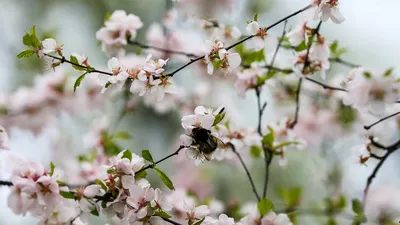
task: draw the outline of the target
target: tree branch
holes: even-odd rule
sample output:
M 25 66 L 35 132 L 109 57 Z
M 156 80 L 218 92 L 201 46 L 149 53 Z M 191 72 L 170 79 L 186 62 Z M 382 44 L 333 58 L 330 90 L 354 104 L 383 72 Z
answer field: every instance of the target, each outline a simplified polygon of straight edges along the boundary
M 381 122 L 385 121 L 386 120 L 399 114 L 400 114 L 400 110 L 399 112 L 394 113 L 379 120 L 370 125 L 366 126 L 364 126 L 364 129 L 368 130 L 374 126 L 380 123 Z
M 143 168 L 136 172 L 137 173 L 141 172 L 142 171 L 146 170 L 150 168 L 154 168 L 154 166 L 174 156 L 179 154 L 179 152 L 183 149 L 187 147 L 188 146 L 181 145 L 175 152 L 157 161 L 153 164 L 151 164 Z
M 236 150 L 235 146 L 231 143 L 229 142 L 226 144 L 229 145 L 232 149 L 232 151 L 236 154 L 240 161 L 246 173 L 252 187 L 254 194 L 259 202 L 261 200 L 260 196 L 259 196 L 254 183 L 250 173 L 241 156 Z
M 325 84 L 316 80 L 312 79 L 308 77 L 305 77 L 305 79 L 319 85 L 325 89 L 327 89 L 339 91 L 348 92 L 347 90 L 343 88 L 333 87 Z
M 360 66 L 350 62 L 342 60 L 341 58 L 330 58 L 329 61 L 341 64 L 350 68 L 353 68 L 360 67 Z
M 303 79 L 301 76 L 299 79 L 296 95 L 296 106 L 295 117 L 293 121 L 290 125 L 289 128 L 293 129 L 297 123 L 298 122 L 299 106 L 300 97 L 299 96 L 301 91 L 301 87 Z M 308 46 L 307 50 L 303 67 L 302 72 L 303 75 L 309 63 L 309 56 L 311 47 L 314 41 L 314 37 L 317 35 L 318 35 L 322 22 L 321 20 L 318 24 L 317 28 L 316 28 L 311 37 L 310 43 Z
M 312 7 L 312 5 L 311 4 L 291 14 L 269 26 L 264 29 L 267 30 L 268 30 L 276 26 L 294 16 Z M 193 63 L 202 59 L 206 56 L 204 55 L 194 59 L 191 59 L 191 61 L 168 74 L 165 76 L 174 76 L 176 73 L 185 68 Z M 246 41 L 255 37 L 255 35 L 251 35 L 247 37 L 225 48 L 227 50 L 229 50 Z
M 150 49 L 165 53 L 170 54 L 182 55 L 186 56 L 190 58 L 194 58 L 199 57 L 198 55 L 181 51 L 170 50 L 170 49 L 153 46 L 148 45 L 141 43 L 137 41 L 133 41 L 128 39 L 128 43 L 132 45 L 135 45 L 145 49 Z

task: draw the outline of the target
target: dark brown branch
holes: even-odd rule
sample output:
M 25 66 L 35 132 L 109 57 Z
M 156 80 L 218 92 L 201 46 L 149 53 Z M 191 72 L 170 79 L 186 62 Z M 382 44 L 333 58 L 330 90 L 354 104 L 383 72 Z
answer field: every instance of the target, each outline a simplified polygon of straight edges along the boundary
M 310 8 L 312 6 L 311 4 L 291 14 L 269 26 L 264 29 L 267 30 L 268 30 L 291 18 L 292 17 Z M 191 61 L 168 74 L 165 76 L 173 76 L 178 72 L 195 62 L 200 60 L 204 58 L 206 56 L 204 55 L 197 58 L 191 60 Z M 255 35 L 251 35 L 247 37 L 225 48 L 227 50 L 229 50 L 241 44 L 246 41 L 255 37 Z
M 150 168 L 154 168 L 154 166 L 174 156 L 179 154 L 179 152 L 183 149 L 187 147 L 188 146 L 181 145 L 175 152 L 157 161 L 153 164 L 151 164 L 143 168 L 136 172 L 137 173 L 141 172 L 142 171 L 146 170 Z
M 364 190 L 363 201 L 363 206 L 365 207 L 367 195 L 370 187 L 379 170 L 382 166 L 383 164 L 389 156 L 389 155 L 395 151 L 395 150 L 391 151 L 388 151 L 381 159 L 377 165 L 374 169 L 371 175 L 368 177 L 365 189 Z
M 289 128 L 293 129 L 296 124 L 297 124 L 298 120 L 300 101 L 300 97 L 301 87 L 303 79 L 304 78 L 299 78 L 299 80 L 296 93 L 296 103 L 295 114 L 294 119 L 290 125 Z
M 347 90 L 343 88 L 333 87 L 325 84 L 316 80 L 312 79 L 308 77 L 305 78 L 305 79 L 319 85 L 325 89 L 334 90 L 339 91 L 348 92 Z
M 293 121 L 290 125 L 289 128 L 293 129 L 297 123 L 298 121 L 298 117 L 299 111 L 301 86 L 302 84 L 303 79 L 302 76 L 299 80 L 297 89 L 296 94 L 296 107 L 295 116 Z M 310 62 L 309 61 L 309 56 L 311 47 L 314 41 L 314 37 L 317 35 L 318 35 L 322 22 L 321 20 L 313 33 L 311 37 L 310 43 L 308 46 L 307 50 L 303 67 L 302 72 L 303 75 L 305 71 Z
M 400 114 L 400 110 L 399 112 L 394 113 L 379 120 L 370 125 L 366 126 L 364 126 L 364 129 L 368 130 L 374 126 L 380 123 L 381 122 L 385 121 L 386 120 L 399 114 Z
M 360 67 L 360 66 L 350 62 L 342 60 L 341 58 L 330 58 L 329 61 L 341 64 L 350 68 L 353 68 Z
M 284 25 L 283 31 L 279 42 L 275 50 L 271 61 L 269 66 L 272 67 L 273 67 L 278 53 L 284 39 L 284 37 L 286 33 L 287 20 L 285 20 Z
M 0 186 L 13 186 L 12 182 L 8 181 L 0 181 Z
M 141 43 L 137 41 L 133 41 L 128 39 L 128 43 L 134 45 L 138 46 L 145 49 L 150 49 L 154 50 L 168 54 L 171 54 L 182 55 L 186 56 L 190 58 L 194 58 L 199 57 L 198 55 L 181 51 L 177 51 L 164 48 L 153 46 L 148 45 Z
M 182 66 L 170 73 L 165 76 L 168 76 L 172 77 L 173 76 L 180 71 L 193 63 L 198 61 L 204 58 L 206 56 L 200 56 L 200 57 L 193 59 L 189 60 L 191 61 L 186 64 Z
M 262 200 L 261 199 L 260 196 L 259 196 L 254 183 L 250 173 L 241 156 L 236 150 L 235 146 L 232 143 L 228 142 L 227 145 L 229 145 L 240 161 L 246 173 L 252 187 L 254 195 L 255 195 L 258 201 Z
M 177 222 L 166 218 L 160 217 L 161 218 L 165 221 L 170 223 L 174 225 L 183 225 Z
M 81 68 L 86 69 L 87 72 L 92 73 L 98 73 L 107 75 L 111 76 L 114 75 L 110 72 L 101 71 L 96 69 L 92 68 L 82 65 L 72 62 L 68 60 L 64 57 L 52 56 L 54 55 L 47 54 L 43 54 L 46 56 L 55 59 L 59 60 L 62 64 L 63 63 L 65 62 L 70 64 Z

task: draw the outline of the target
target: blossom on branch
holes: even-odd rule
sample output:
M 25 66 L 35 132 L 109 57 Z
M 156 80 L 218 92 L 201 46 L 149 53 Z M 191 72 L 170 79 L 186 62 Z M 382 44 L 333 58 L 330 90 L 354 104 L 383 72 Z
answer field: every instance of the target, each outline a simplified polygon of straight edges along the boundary
M 269 50 L 275 50 L 275 49 L 278 44 L 278 39 L 275 37 L 267 33 L 267 30 L 264 28 L 260 28 L 260 27 L 257 21 L 252 21 L 247 25 L 246 30 L 247 33 L 255 36 L 247 42 L 246 41 L 246 46 L 251 49 L 255 51 L 260 51 L 260 50 L 265 48 Z
M 133 14 L 128 14 L 128 16 L 124 10 L 115 10 L 111 15 L 105 22 L 105 26 L 98 30 L 96 34 L 96 39 L 102 42 L 101 49 L 109 55 L 123 55 L 125 52 L 122 47 L 127 44 L 128 38 L 132 40 L 137 36 L 137 30 L 141 28 L 143 24 L 140 18 Z
M 348 94 L 344 96 L 343 103 L 346 105 L 350 105 L 354 108 L 360 111 L 366 111 L 376 115 L 381 115 L 385 113 L 387 106 L 396 102 L 399 96 L 399 85 L 395 77 L 391 72 L 391 70 L 383 71 L 373 70 L 361 68 L 354 68 L 348 75 L 343 84 L 348 91 Z
M 314 20 L 320 19 L 320 20 L 325 22 L 329 19 L 331 19 L 334 23 L 339 24 L 345 21 L 345 19 L 341 13 L 338 8 L 339 4 L 339 0 L 312 0 L 312 6 L 313 4 L 316 11 L 315 10 Z

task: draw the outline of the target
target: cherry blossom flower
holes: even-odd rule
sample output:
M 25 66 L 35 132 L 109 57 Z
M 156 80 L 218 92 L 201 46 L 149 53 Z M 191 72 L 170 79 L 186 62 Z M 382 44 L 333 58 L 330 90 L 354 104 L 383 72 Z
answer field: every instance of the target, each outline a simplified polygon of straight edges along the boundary
M 204 221 L 204 224 L 217 225 L 234 225 L 239 223 L 235 223 L 234 219 L 230 217 L 229 217 L 225 214 L 220 214 L 218 217 L 218 219 L 215 219 L 211 217 L 207 216 Z
M 288 216 L 287 215 L 282 213 L 277 215 L 275 212 L 270 212 L 261 219 L 261 224 L 272 225 L 293 225 Z
M 212 75 L 214 71 L 214 67 L 213 63 L 216 58 L 217 60 L 219 49 L 220 51 L 223 47 L 223 43 L 222 42 L 217 40 L 217 39 L 212 40 L 214 41 L 207 40 L 206 43 L 206 54 L 204 58 L 204 60 L 207 65 L 207 70 L 208 74 Z
M 7 150 L 9 149 L 8 144 L 8 135 L 4 128 L 5 127 L 0 126 L 0 149 Z
M 56 52 L 61 56 L 62 56 L 62 46 L 61 46 L 56 42 L 57 41 L 51 38 L 49 38 L 42 41 L 42 45 L 43 49 L 41 50 L 43 54 L 50 54 Z
M 186 218 L 184 219 L 187 219 L 189 224 L 193 224 L 195 222 L 199 220 L 201 220 L 205 217 L 210 214 L 210 211 L 207 205 L 201 205 L 197 207 L 190 207 L 186 206 Z
M 307 58 L 307 50 L 306 50 L 300 52 L 296 52 L 295 55 L 293 62 L 293 69 L 296 75 L 301 76 L 306 76 L 314 74 L 319 71 L 322 79 L 326 79 L 326 73 L 325 73 L 330 67 L 330 62 L 325 57 L 323 58 L 317 58 L 317 56 L 325 56 L 322 51 L 320 52 L 315 53 L 311 52 L 311 48 Z M 306 60 L 307 60 L 307 65 L 304 70 L 304 68 Z M 318 48 L 315 50 L 320 50 L 324 48 L 322 48 L 318 49 Z
M 267 73 L 267 69 L 262 68 L 257 65 L 256 63 L 252 63 L 250 68 L 237 73 L 237 78 L 238 78 L 235 83 L 235 87 L 239 95 L 239 96 L 244 97 L 247 90 L 255 88 L 257 86 L 258 78 L 259 77 Z
M 129 221 L 134 221 L 137 219 L 141 219 L 145 217 L 147 215 L 148 211 L 148 203 L 154 200 L 155 194 L 154 190 L 151 188 L 145 188 L 145 189 L 139 186 L 134 185 L 129 188 L 129 192 L 130 194 L 126 201 L 128 206 L 125 207 L 125 211 L 128 211 L 128 217 Z
M 90 67 L 90 65 L 88 63 L 88 57 L 85 56 L 77 53 L 75 52 L 70 55 L 74 56 L 78 61 L 78 64 L 81 65 L 88 67 Z
M 167 63 L 169 59 L 163 60 L 164 59 L 159 59 L 155 61 L 153 60 L 151 60 L 152 55 L 150 53 L 147 57 L 146 63 L 145 64 L 143 68 L 146 71 L 150 73 L 152 73 L 156 76 L 160 76 L 164 71 L 164 68 L 163 68 Z
M 235 69 L 240 66 L 241 62 L 241 58 L 239 54 L 237 53 L 230 53 L 225 49 L 220 49 L 218 52 L 219 57 L 222 61 L 222 63 L 221 67 L 227 69 L 227 72 L 225 73 L 229 74 L 231 73 L 233 69 Z
M 108 68 L 112 71 L 113 75 L 109 76 L 104 74 L 100 74 L 98 75 L 99 83 L 102 87 L 103 85 L 103 90 L 100 92 L 104 93 L 107 89 L 109 84 L 115 84 L 119 90 L 120 89 L 121 89 L 129 75 L 128 73 L 121 68 L 121 64 L 119 62 L 117 58 L 113 57 L 108 62 Z
M 166 202 L 166 197 L 162 195 L 162 194 L 161 190 L 157 188 L 158 189 L 155 189 L 154 199 L 152 200 L 151 201 L 151 207 L 155 209 L 160 209 L 164 211 L 171 211 L 172 207 L 172 206 L 167 200 Z
M 134 39 L 136 36 L 138 28 L 139 30 L 143 25 L 143 24 L 139 17 L 133 14 L 129 14 L 127 15 L 125 11 L 121 10 L 117 10 L 112 13 L 109 19 L 105 23 L 105 27 L 102 27 L 96 34 L 96 39 L 102 42 L 101 50 L 105 52 L 109 55 L 121 55 L 125 53 L 122 47 L 127 44 L 127 38 Z
M 354 68 L 349 74 L 344 84 L 348 91 L 348 94 L 344 96 L 343 103 L 346 105 L 350 105 L 354 108 L 363 112 L 367 111 L 375 115 L 381 115 L 385 113 L 388 104 L 393 104 L 398 98 L 399 90 L 399 86 L 395 78 L 392 74 L 385 75 L 385 73 L 380 71 L 364 69 L 365 68 Z
M 260 27 L 257 21 L 253 21 L 247 25 L 246 30 L 248 34 L 256 36 L 246 42 L 246 46 L 251 49 L 255 51 L 259 51 L 264 48 L 268 49 L 270 52 L 270 50 L 274 50 L 278 44 L 278 39 L 275 37 L 269 34 L 267 34 L 267 32 L 264 28 L 260 28 Z
M 41 220 L 37 224 L 46 225 L 71 224 L 72 220 L 76 218 L 79 214 L 80 212 L 78 208 L 77 209 L 76 204 L 73 200 L 63 199 L 63 200 L 53 207 L 49 208 L 49 212 L 45 214 L 43 214 Z
M 294 46 L 299 46 L 297 45 L 301 44 L 304 40 L 306 45 L 308 42 L 308 36 L 311 32 L 310 33 L 311 29 L 307 25 L 307 21 L 303 21 L 299 24 L 291 31 L 286 35 L 288 38 L 289 43 Z
M 320 20 L 325 22 L 329 19 L 331 19 L 334 23 L 339 24 L 345 21 L 345 19 L 341 13 L 338 8 L 339 2 L 339 0 L 312 0 L 312 4 L 316 6 L 316 12 L 315 10 L 314 20 L 320 19 Z

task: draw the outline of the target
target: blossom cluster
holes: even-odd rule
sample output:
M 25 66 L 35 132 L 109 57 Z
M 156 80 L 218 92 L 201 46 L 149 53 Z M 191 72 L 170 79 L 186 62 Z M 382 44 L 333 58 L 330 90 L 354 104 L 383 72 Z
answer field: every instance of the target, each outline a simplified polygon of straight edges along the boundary
M 140 18 L 132 13 L 127 15 L 125 11 L 121 10 L 116 10 L 107 18 L 104 25 L 96 34 L 97 40 L 101 41 L 101 49 L 109 55 L 122 55 L 126 52 L 122 47 L 128 43 L 128 39 L 131 40 L 135 39 L 137 34 L 137 30 L 141 28 L 143 24 Z

